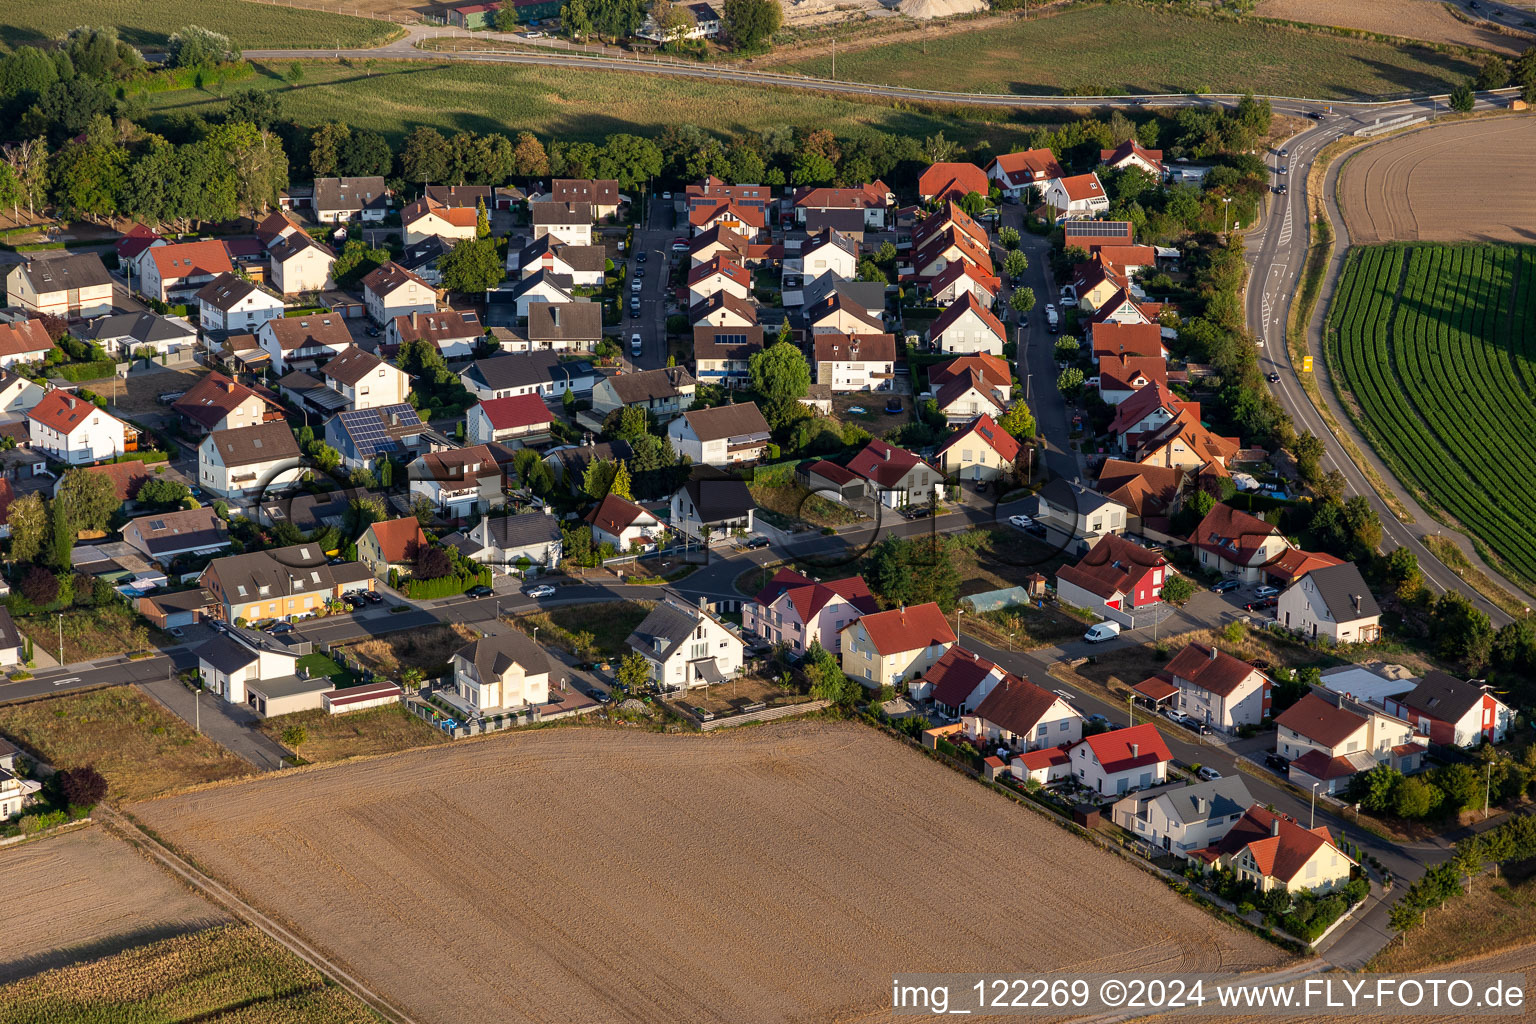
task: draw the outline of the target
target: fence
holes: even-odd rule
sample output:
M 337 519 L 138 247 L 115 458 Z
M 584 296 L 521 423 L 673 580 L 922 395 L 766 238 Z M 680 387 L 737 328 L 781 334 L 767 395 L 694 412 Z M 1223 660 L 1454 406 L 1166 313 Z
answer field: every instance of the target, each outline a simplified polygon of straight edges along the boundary
M 1355 130 L 1352 134 L 1357 137 L 1371 137 L 1427 121 L 1428 119 L 1426 115 L 1412 116 L 1404 115 L 1399 117 L 1378 121 L 1371 125 Z

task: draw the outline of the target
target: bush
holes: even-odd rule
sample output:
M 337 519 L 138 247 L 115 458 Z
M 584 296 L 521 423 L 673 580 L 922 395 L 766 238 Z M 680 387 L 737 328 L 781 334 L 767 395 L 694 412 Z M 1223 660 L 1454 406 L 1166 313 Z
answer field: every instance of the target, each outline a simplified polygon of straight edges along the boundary
M 55 776 L 57 789 L 63 801 L 71 807 L 90 808 L 101 802 L 107 791 L 107 782 L 93 766 L 89 765 L 80 768 L 60 770 Z

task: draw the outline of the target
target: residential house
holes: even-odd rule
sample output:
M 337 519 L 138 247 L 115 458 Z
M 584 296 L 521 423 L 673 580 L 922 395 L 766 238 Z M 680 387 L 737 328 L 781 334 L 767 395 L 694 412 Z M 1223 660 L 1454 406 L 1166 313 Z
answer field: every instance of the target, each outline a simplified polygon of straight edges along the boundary
M 1330 794 L 1346 789 L 1353 776 L 1384 762 L 1407 774 L 1422 768 L 1428 737 L 1418 736 L 1415 725 L 1377 708 L 1326 690 L 1315 690 L 1276 716 L 1276 752 L 1290 760 L 1289 780 L 1305 790 L 1315 782 L 1321 793 Z
M 305 534 L 329 527 L 344 528 L 353 502 L 361 499 L 376 498 L 387 501 L 387 496 L 381 493 L 360 488 L 344 488 L 319 494 L 301 492 L 275 496 L 264 496 L 255 508 L 255 517 L 262 525 L 270 527 L 287 522 Z
M 472 560 L 494 566 L 551 569 L 555 568 L 563 556 L 563 543 L 559 520 L 546 508 L 540 511 L 482 518 L 467 534 L 449 535 L 458 539 L 456 546 Z
M 634 546 L 653 544 L 661 531 L 660 520 L 652 513 L 634 502 L 610 493 L 583 518 L 590 526 L 594 545 L 611 544 L 617 552 L 629 552 Z
M 394 355 L 405 342 L 428 340 L 446 360 L 470 359 L 485 337 L 484 329 L 475 313 L 449 309 L 438 311 L 397 316 L 390 321 L 385 331 L 381 354 Z
M 1006 329 L 996 316 L 979 301 L 974 293 L 967 292 L 943 312 L 930 326 L 929 339 L 935 350 L 948 354 L 965 354 L 982 353 L 1001 357 L 1007 337 Z
M 915 454 L 879 439 L 873 439 L 848 463 L 847 470 L 872 485 L 875 497 L 886 507 L 897 508 L 908 505 L 925 505 L 941 497 L 944 480 L 941 473 Z
M 1196 472 L 1204 481 L 1231 476 L 1226 466 L 1241 449 L 1239 438 L 1216 435 L 1201 423 L 1198 403 L 1182 403 L 1172 419 L 1153 429 L 1137 436 L 1136 447 L 1130 451 L 1130 461 L 1143 464 L 1185 469 Z
M 223 274 L 235 274 L 228 250 L 222 241 L 212 240 L 176 243 L 147 249 L 141 254 L 139 279 L 141 292 L 151 298 L 170 303 L 188 302 L 206 284 Z
M 661 691 L 675 691 L 727 681 L 735 676 L 742 667 L 745 645 L 739 635 L 708 609 L 702 597 L 695 606 L 669 591 L 627 638 L 629 648 L 644 657 L 650 669 L 650 679 Z
M 6 275 L 6 296 L 8 303 L 30 313 L 55 315 L 69 319 L 106 315 L 113 310 L 113 279 L 97 253 L 77 253 L 73 254 L 40 256 L 13 266 Z
M 363 278 L 364 299 L 370 317 L 378 324 L 385 325 L 397 317 L 410 315 L 414 313 L 431 314 L 436 310 L 437 293 L 431 285 L 392 261 L 387 261 Z
M 482 714 L 524 709 L 549 703 L 550 662 L 547 653 L 524 632 L 514 629 L 507 632 L 478 639 L 455 652 L 452 657 L 455 693 L 475 711 Z
M 283 418 L 282 408 L 264 394 L 244 385 L 217 371 L 213 371 L 201 379 L 172 403 L 171 407 L 191 433 L 199 435 L 214 431 L 248 426 Z
M 55 344 L 42 320 L 33 318 L 19 319 L 10 322 L 0 321 L 0 367 L 7 368 L 20 364 L 42 362 Z
M 301 222 L 284 209 L 272 211 L 257 223 L 254 233 L 257 240 L 263 249 L 269 249 L 274 243 L 287 236 L 296 232 L 303 232 L 304 228 Z
M 762 326 L 742 327 L 727 327 L 701 326 L 693 329 L 694 372 L 698 381 L 732 388 L 745 386 L 749 380 L 749 364 L 751 356 L 764 347 L 764 332 Z
M 1050 785 L 1071 779 L 1071 764 L 1067 749 L 1059 747 L 1051 747 L 1023 753 L 1012 759 L 1009 765 L 1010 773 L 1021 782 L 1033 781 L 1041 785 Z
M 816 382 L 830 387 L 833 393 L 861 391 L 888 391 L 893 388 L 896 353 L 895 336 L 889 333 L 863 334 L 818 333 L 813 336 L 813 366 Z
M 487 322 L 495 326 L 512 326 L 529 315 L 529 306 L 534 302 L 557 303 L 576 302 L 572 278 L 540 269 L 529 275 L 511 280 L 501 287 L 487 292 Z
M 1166 534 L 1171 527 L 1167 520 L 1179 498 L 1189 477 L 1183 469 L 1151 466 L 1110 459 L 1103 464 L 1095 488 L 1098 493 L 1127 508 L 1128 532 L 1139 532 L 1145 525 L 1153 525 Z
M 355 561 L 330 565 L 320 545 L 310 542 L 291 546 L 213 558 L 197 581 L 212 597 L 211 612 L 224 623 L 252 622 L 312 615 L 347 592 L 372 590 L 373 578 L 367 567 Z
M 1204 852 L 1204 859 L 1218 866 L 1230 868 L 1240 880 L 1251 881 L 1262 893 L 1278 889 L 1290 892 L 1326 892 L 1341 887 L 1350 880 L 1355 863 L 1338 848 L 1325 825 L 1308 830 L 1290 817 L 1253 803 L 1219 842 Z
M 534 238 L 548 236 L 565 245 L 588 246 L 593 244 L 592 226 L 594 218 L 592 204 L 585 202 L 563 202 L 547 200 L 529 203 L 531 225 Z
M 886 226 L 886 212 L 895 202 L 894 192 L 880 180 L 853 188 L 838 188 L 814 186 L 804 186 L 795 190 L 793 197 L 794 216 L 798 223 L 805 224 L 808 214 L 815 212 L 854 211 L 860 214 L 865 226 L 874 230 L 884 230 Z
M 912 251 L 919 252 L 928 248 L 942 235 L 952 241 L 956 235 L 972 249 L 984 255 L 990 247 L 989 236 L 985 228 L 967 213 L 955 201 L 948 201 L 911 227 Z
M 763 207 L 739 202 L 732 198 L 721 197 L 711 201 L 703 201 L 690 206 L 688 217 L 690 226 L 695 234 L 701 234 L 717 227 L 728 229 L 748 242 L 756 242 L 766 231 L 766 215 Z
M 490 449 L 482 444 L 465 448 L 428 452 L 417 457 L 408 467 L 410 493 L 413 499 L 422 497 L 445 518 L 465 518 L 477 512 L 483 515 L 491 509 L 506 504 L 502 489 L 502 471 Z
M 195 508 L 156 513 L 132 519 L 121 530 L 123 541 L 143 553 L 148 558 L 166 568 L 180 555 L 200 556 L 211 555 L 231 545 L 228 527 L 211 507 L 203 506 Z
M 210 593 L 205 589 L 194 587 L 187 590 L 166 592 L 157 591 L 139 596 L 136 605 L 137 611 L 158 629 L 166 630 L 194 625 L 211 617 L 208 612 L 214 602 Z
M 1237 774 L 1194 784 L 1176 782 L 1126 796 L 1113 805 L 1111 815 L 1113 822 L 1151 846 L 1184 858 L 1219 843 L 1236 824 L 1253 801 L 1242 777 Z
M 605 247 L 601 244 L 581 246 L 563 244 L 550 234 L 533 240 L 521 250 L 508 250 L 508 271 L 516 271 L 518 277 L 527 277 L 540 272 L 569 280 L 573 286 L 601 287 L 604 283 L 607 260 Z
M 669 523 L 672 529 L 693 540 L 724 541 L 734 535 L 752 532 L 755 504 L 746 483 L 737 476 L 708 465 L 691 466 L 687 480 L 671 495 Z
M 841 632 L 841 662 L 844 673 L 871 690 L 890 685 L 898 687 L 922 676 L 933 667 L 956 640 L 947 618 L 936 603 L 902 607 L 864 615 L 844 626 Z
M 770 438 L 769 426 L 754 401 L 684 412 L 667 425 L 667 434 L 677 455 L 691 458 L 695 463 L 716 466 L 755 461 L 761 458 Z
M 13 417 L 17 417 L 34 407 L 42 400 L 45 394 L 44 388 L 29 379 L 9 370 L 0 370 L 0 419 L 9 420 Z
M 477 403 L 466 412 L 466 434 L 471 445 L 478 445 L 493 442 L 529 441 L 535 438 L 546 438 L 552 429 L 553 417 L 543 399 L 538 395 L 526 394 L 504 398 L 485 400 Z
M 600 220 L 616 217 L 623 198 L 620 194 L 618 182 L 614 180 L 568 179 L 556 178 L 551 181 L 550 191 L 546 201 L 550 200 L 561 203 L 584 203 L 590 208 L 593 219 Z
M 686 186 L 683 197 L 687 208 L 690 212 L 702 208 L 709 208 L 723 200 L 728 200 L 743 208 L 765 211 L 773 202 L 772 188 L 755 184 L 730 185 L 713 176 L 707 176 L 701 183 Z
M 196 293 L 199 312 L 199 324 L 202 330 L 211 332 L 254 331 L 267 320 L 283 316 L 284 304 L 283 299 L 252 282 L 231 274 L 225 274 L 214 279 Z
M 477 237 L 478 213 L 476 208 L 450 207 L 426 195 L 403 208 L 401 215 L 404 245 L 410 246 L 433 237 L 453 241 L 469 240 Z
M 1312 639 L 1325 638 L 1334 643 L 1371 643 L 1380 638 L 1380 608 L 1356 566 L 1347 562 L 1311 570 L 1284 590 L 1279 597 L 1276 613 L 1277 623 Z
M 130 278 L 139 257 L 143 251 L 153 246 L 166 244 L 165 240 L 159 233 L 143 224 L 134 222 L 113 247 L 117 260 L 117 271 Z
M 391 569 L 406 571 L 415 560 L 419 550 L 429 546 L 429 539 L 415 515 L 371 523 L 356 540 L 357 560 L 364 565 L 379 579 L 388 579 Z
M 1118 450 L 1124 453 L 1136 450 L 1145 439 L 1176 418 L 1186 403 L 1175 395 L 1165 384 L 1154 381 L 1151 385 L 1141 388 L 1118 404 L 1108 431 L 1115 436 Z M 1198 423 L 1198 403 L 1193 403 L 1195 407 L 1193 418 Z
M 722 291 L 713 294 L 704 301 L 691 306 L 688 312 L 690 326 L 696 329 L 703 326 L 742 328 L 756 327 L 758 323 L 756 307 L 750 302 L 739 298 L 728 292 Z
M 1124 534 L 1128 524 L 1128 510 L 1122 505 L 1082 485 L 1059 479 L 1050 482 L 1037 496 L 1036 517 L 1052 535 L 1078 539 L 1077 550 L 1088 552 L 1100 538 L 1108 534 Z
M 813 494 L 844 504 L 868 500 L 868 482 L 841 466 L 826 460 L 807 461 L 800 462 L 795 472 L 797 482 Z
M 748 265 L 748 254 L 754 247 L 743 237 L 728 227 L 717 225 L 711 229 L 698 233 L 688 241 L 689 267 L 708 262 L 720 254 L 729 254 L 744 265 Z
M 1283 589 L 1298 581 L 1312 571 L 1341 564 L 1343 560 L 1325 552 L 1312 552 L 1297 548 L 1290 548 L 1265 567 L 1265 573 L 1275 586 Z
M 1246 581 L 1256 581 L 1262 578 L 1264 566 L 1282 554 L 1290 545 L 1278 528 L 1258 518 L 1217 502 L 1189 538 L 1189 543 L 1198 550 L 1200 564 L 1208 569 L 1234 575 Z M 1370 594 L 1361 584 L 1361 592 Z
M 602 304 L 592 302 L 574 302 L 548 303 L 534 301 L 529 306 L 526 334 L 531 351 L 592 352 L 602 339 Z
M 1009 199 L 1028 200 L 1032 189 L 1042 189 L 1050 182 L 1064 176 L 1064 172 L 1054 153 L 1048 149 L 1032 149 L 1024 151 L 1000 155 L 993 159 L 986 169 L 987 176 Z
M 912 270 L 901 272 L 902 279 L 928 288 L 956 263 L 970 264 L 990 281 L 996 278 L 995 268 L 989 252 L 989 245 L 984 232 L 979 239 L 962 228 L 963 222 L 951 215 L 942 221 L 945 226 L 939 231 L 930 233 L 920 230 L 913 235 L 924 240 L 915 244 L 910 258 Z M 930 217 L 921 227 L 940 222 Z
M 1136 612 L 1161 603 L 1161 591 L 1171 570 L 1161 551 L 1141 547 L 1114 533 L 1106 533 L 1098 537 L 1086 554 L 1074 565 L 1063 565 L 1057 571 L 1057 597 L 1060 602 L 1127 625 L 1134 625 Z
M 65 390 L 54 390 L 46 393 L 38 403 L 26 412 L 30 445 L 37 453 L 67 464 L 76 465 L 114 458 L 126 451 L 130 429 L 123 422 L 92 403 Z
M 990 415 L 983 413 L 962 425 L 938 449 L 935 454 L 945 474 L 961 481 L 988 481 L 1008 477 L 1013 473 L 1021 447 L 1018 441 L 997 425 Z
M 76 328 L 85 340 L 98 345 L 113 357 L 126 361 L 148 352 L 163 362 L 189 360 L 197 347 L 198 330 L 183 318 L 166 316 L 147 311 L 136 313 L 121 313 L 98 318 Z
M 1090 330 L 1099 324 L 1109 323 L 1149 325 L 1159 323 L 1163 304 L 1140 301 L 1128 289 L 1121 287 L 1084 321 Z
M 204 438 L 199 447 L 198 481 L 201 487 L 222 498 L 243 499 L 296 484 L 302 459 L 293 431 L 286 422 L 279 420 L 249 426 L 213 431 Z
M 442 284 L 441 260 L 451 248 L 439 235 L 431 235 L 421 240 L 406 246 L 401 255 L 395 262 L 404 269 L 414 274 L 434 288 L 440 288 Z
M 721 253 L 708 262 L 691 267 L 686 276 L 689 306 L 702 303 L 717 292 L 726 292 L 743 301 L 751 301 L 751 281 L 749 272 L 732 258 Z
M 985 196 L 989 194 L 988 176 L 982 169 L 971 163 L 939 162 L 932 164 L 922 172 L 917 183 L 920 199 L 924 202 L 939 202 L 958 201 L 973 192 Z
M 674 27 L 664 35 L 652 16 L 648 15 L 642 25 L 635 33 L 637 37 L 661 43 L 684 39 L 717 38 L 722 30 L 722 20 L 716 9 L 706 2 L 682 3 L 681 8 L 688 12 L 689 18 L 684 28 Z
M 340 223 L 351 220 L 374 222 L 385 220 L 389 207 L 389 191 L 382 176 L 362 176 L 358 177 L 321 177 L 314 180 L 313 206 L 315 219 L 323 223 Z
M 999 278 L 984 271 L 979 265 L 968 260 L 956 260 L 948 262 L 944 269 L 930 279 L 928 286 L 933 297 L 939 303 L 947 306 L 959 301 L 965 294 L 972 294 L 983 308 L 991 308 L 995 302 L 1001 283 Z
M 497 208 L 499 197 L 508 190 L 486 185 L 437 185 L 425 184 L 422 195 L 446 207 L 454 209 L 465 209 L 477 211 L 482 206 L 488 211 Z
M 356 410 L 399 405 L 406 402 L 410 387 L 410 377 L 394 365 L 353 345 L 344 349 L 322 366 L 319 372 L 327 387 L 342 397 L 346 403 L 341 408 Z
M 460 379 L 469 392 L 482 400 L 528 394 L 559 398 L 568 390 L 578 395 L 592 393 L 597 377 L 590 363 L 579 361 L 562 361 L 554 352 L 525 352 L 500 355 L 476 361 L 460 372 Z
M 258 344 L 268 354 L 273 372 L 280 376 L 295 368 L 313 367 L 352 346 L 352 339 L 343 317 L 335 313 L 315 313 L 297 317 L 287 317 L 270 320 L 261 325 L 256 334 Z
M 309 678 L 298 665 L 299 656 L 263 632 L 227 626 L 213 639 L 198 646 L 198 671 L 205 688 L 230 704 L 246 706 L 260 716 L 269 717 L 321 708 L 324 694 L 335 689 L 330 677 Z
M 984 413 L 996 417 L 1001 415 L 1009 405 L 1012 388 L 1012 372 L 1007 362 L 999 357 L 984 352 L 956 358 L 930 367 L 928 371 L 929 390 L 951 426 L 964 422 Z
M 834 654 L 841 654 L 842 629 L 860 616 L 878 612 L 878 605 L 861 576 L 818 582 L 788 567 L 779 569 L 768 583 L 751 601 L 742 603 L 743 630 L 776 645 L 781 645 L 794 657 L 804 656 L 813 643 Z
M 1167 385 L 1167 371 L 1165 361 L 1159 357 L 1105 356 L 1099 363 L 1098 388 L 1100 397 L 1106 404 L 1114 406 L 1128 399 L 1137 392 L 1151 385 Z
M 692 405 L 698 383 L 684 367 L 666 367 L 627 373 L 619 373 L 603 377 L 592 389 L 592 410 L 598 417 L 605 418 L 614 411 L 633 406 L 645 408 L 660 423 L 667 423 Z
M 1259 726 L 1270 714 L 1272 680 L 1253 666 L 1213 647 L 1191 641 L 1166 666 L 1164 671 L 1179 689 L 1176 706 L 1191 718 L 1214 730 L 1233 734 L 1242 726 Z
M 786 258 L 784 270 L 786 274 L 799 273 L 804 285 L 830 274 L 839 279 L 852 280 L 857 276 L 858 258 L 858 243 L 847 235 L 832 229 L 824 229 L 802 243 L 798 259 Z
M 1388 713 L 1412 723 L 1433 743 L 1448 747 L 1474 747 L 1484 742 L 1498 743 L 1504 740 L 1514 725 L 1515 711 L 1492 694 L 1488 685 L 1480 681 L 1465 681 L 1438 670 L 1430 670 L 1410 692 L 1385 699 L 1384 708 Z
M 1144 171 L 1156 181 L 1160 181 L 1164 178 L 1163 150 L 1146 149 L 1133 139 L 1129 139 L 1114 148 L 1101 150 L 1101 164 L 1117 170 L 1135 167 Z
M 336 256 L 329 248 L 317 242 L 303 232 L 294 232 L 275 241 L 268 249 L 272 285 L 282 296 L 293 296 L 335 288 L 332 271 Z
M 880 312 L 871 313 L 865 304 L 842 290 L 835 289 L 819 301 L 808 304 L 804 310 L 805 321 L 813 335 L 829 334 L 850 335 L 878 335 L 884 333 L 885 326 Z M 828 277 L 821 280 L 832 280 Z
M 1145 723 L 1085 737 L 1067 749 L 1071 774 L 1079 784 L 1104 796 L 1123 795 L 1133 789 L 1144 790 L 1166 782 L 1166 771 L 1172 755 L 1155 725 Z
M 143 482 L 155 476 L 145 464 L 136 460 L 123 461 L 125 462 L 83 466 L 78 467 L 81 472 L 103 477 L 112 484 L 113 492 L 121 504 L 134 498 Z M 62 477 L 52 485 L 51 496 L 56 498 L 62 486 Z
M 578 495 L 584 494 L 582 487 L 586 471 L 592 461 L 609 461 L 628 460 L 633 457 L 633 450 L 626 441 L 609 441 L 593 443 L 589 434 L 582 445 L 557 445 L 546 450 L 543 461 L 557 484 L 569 492 Z
M 1082 739 L 1084 718 L 1060 696 L 1016 675 L 1005 674 L 976 705 L 975 710 L 962 718 L 965 734 L 974 737 L 978 748 L 1006 747 L 1012 753 L 1069 745 Z
M 1091 172 L 1086 174 L 1058 178 L 1051 181 L 1044 190 L 1044 205 L 1050 209 L 1053 220 L 1058 222 L 1070 219 L 1093 219 L 1109 210 L 1109 199 L 1097 175 Z
M 930 700 L 942 714 L 957 717 L 974 710 L 987 695 L 1010 674 L 994 663 L 956 644 L 950 646 L 921 679 L 916 679 L 908 684 L 908 693 L 916 700 Z

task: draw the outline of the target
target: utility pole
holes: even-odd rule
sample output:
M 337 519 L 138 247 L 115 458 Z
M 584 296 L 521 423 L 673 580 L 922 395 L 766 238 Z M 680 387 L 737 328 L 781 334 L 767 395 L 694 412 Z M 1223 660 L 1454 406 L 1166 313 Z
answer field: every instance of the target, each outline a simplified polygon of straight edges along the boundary
M 65 665 L 64 654 L 64 650 L 62 636 L 62 613 L 57 615 L 58 629 L 59 666 Z
M 1128 710 L 1128 727 L 1134 727 L 1134 694 L 1132 694 L 1127 696 Z
M 1319 783 L 1313 782 L 1311 792 L 1312 792 L 1311 803 L 1311 815 L 1309 821 L 1309 830 L 1315 827 L 1315 814 L 1317 790 Z
M 837 54 L 836 47 L 836 38 L 835 34 L 832 38 L 832 59 L 831 76 L 832 80 L 836 81 L 836 58 Z

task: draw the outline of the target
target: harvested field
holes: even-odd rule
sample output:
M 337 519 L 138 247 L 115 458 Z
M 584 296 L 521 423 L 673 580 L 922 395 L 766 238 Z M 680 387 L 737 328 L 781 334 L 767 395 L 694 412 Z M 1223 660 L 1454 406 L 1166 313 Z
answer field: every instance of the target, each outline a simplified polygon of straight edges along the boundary
M 1352 0 L 1348 3 L 1339 3 L 1334 0 L 1261 0 L 1255 11 L 1256 15 L 1286 20 L 1354 29 L 1433 42 L 1489 49 L 1506 53 L 1519 53 L 1529 42 L 1512 35 L 1500 33 L 1492 28 L 1469 24 L 1455 18 L 1446 10 L 1441 0 Z
M 229 920 L 224 912 L 191 891 L 134 849 L 99 826 L 92 826 L 0 852 L 0 875 L 10 896 L 6 900 L 6 944 L 0 956 L 0 984 L 81 959 L 105 956 L 139 944 L 217 925 Z M 0 1008 L 11 1001 L 0 991 Z
M 1339 176 L 1338 197 L 1353 244 L 1395 241 L 1503 241 L 1529 243 L 1534 236 L 1529 226 L 1536 221 L 1536 184 L 1528 170 L 1536 160 L 1536 128 L 1529 117 L 1516 117 L 1455 122 L 1411 132 L 1363 149 L 1348 159 Z M 1465 194 L 1466 202 L 1445 203 L 1445 195 Z M 1477 167 L 1478 173 L 1468 178 L 1466 167 Z
M 344 46 L 376 46 L 402 33 L 402 28 L 381 21 L 340 15 L 333 11 L 299 10 L 289 4 L 256 3 L 239 0 L 74 0 L 67 4 L 44 0 L 7 0 L 0 15 L 0 50 L 22 45 L 34 45 L 62 36 L 80 24 L 116 26 L 124 40 L 139 48 L 163 49 L 173 33 L 192 23 L 228 35 L 236 46 L 247 49 L 267 48 L 274 49 Z
M 364 665 L 389 678 L 398 679 L 403 668 L 419 668 L 430 678 L 444 673 L 454 651 L 479 637 L 479 632 L 465 625 L 456 623 L 407 631 L 346 645 L 343 649 L 357 658 Z
M 480 1021 L 494 1004 L 502 1021 L 820 1021 L 864 1017 L 888 1005 L 888 975 L 916 964 L 935 971 L 1002 969 L 1150 971 L 1235 971 L 1277 964 L 1285 954 L 1247 933 L 1231 931 L 1142 872 L 878 733 L 849 723 L 806 722 L 700 736 L 570 728 L 542 730 L 245 783 L 138 805 L 133 813 L 200 863 L 213 865 L 252 901 L 288 920 L 385 996 L 422 1021 Z M 410 949 L 411 971 L 400 971 L 400 949 Z M 930 881 L 936 864 L 946 872 L 942 886 Z
M 380 1019 L 345 991 L 330 984 L 316 971 L 253 928 L 231 925 L 166 939 L 99 960 L 60 968 L 0 989 L 0 1024 L 36 1024 L 40 1022 L 90 1022 L 94 1024 L 141 1024 L 145 1022 L 196 1022 L 200 1024 L 375 1024 Z
M 134 687 L 123 686 L 0 706 L 0 733 L 42 756 L 46 761 L 59 769 L 93 764 L 108 781 L 108 800 L 116 803 L 145 799 L 185 786 L 241 776 L 249 772 L 248 764 L 207 738 Z

